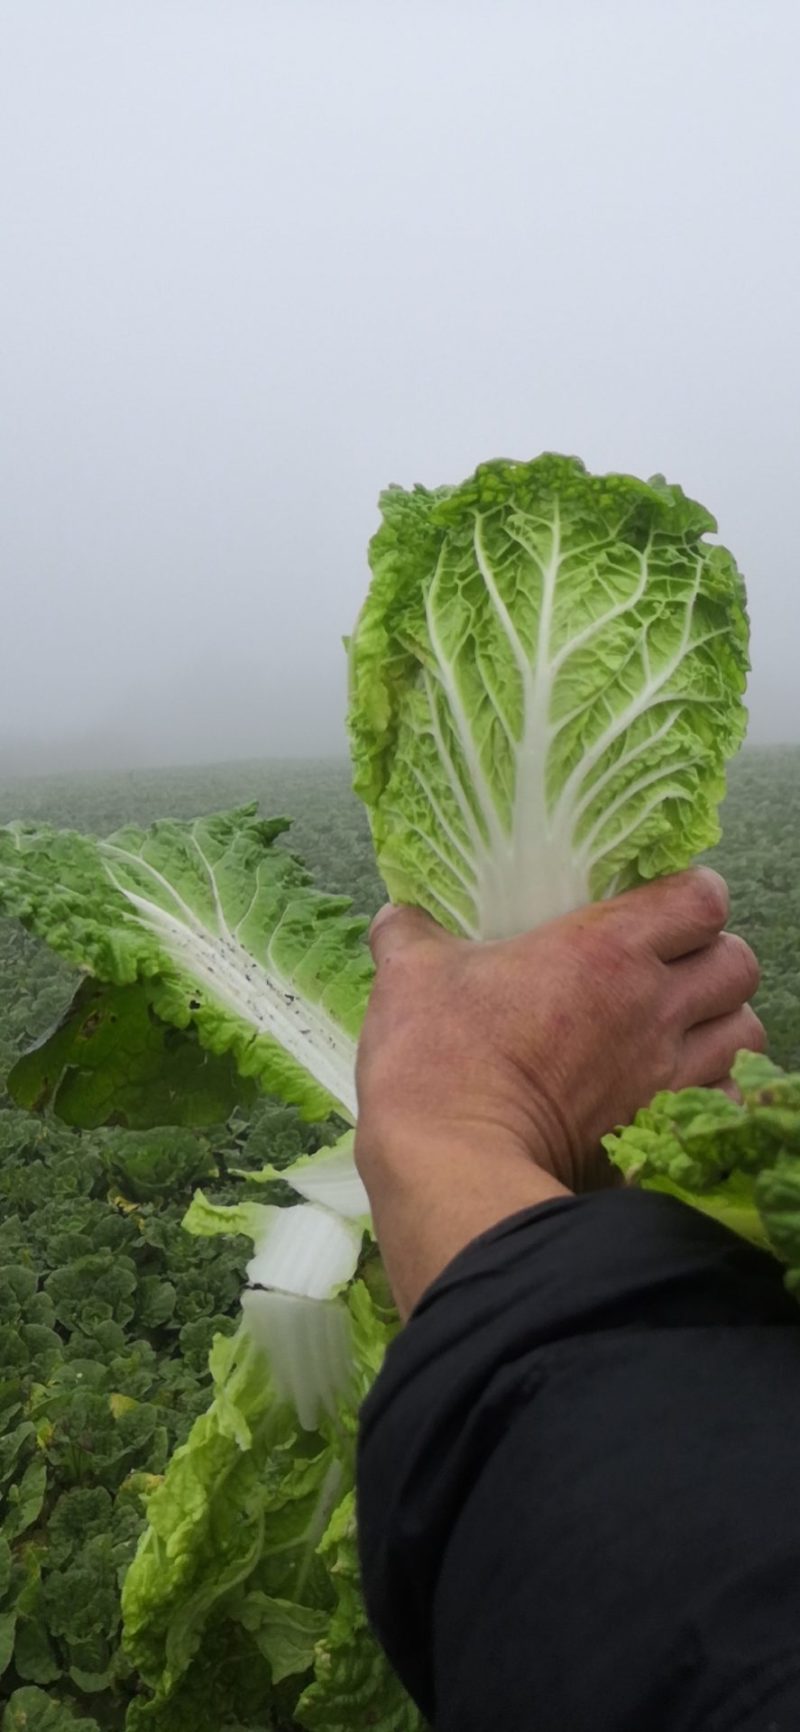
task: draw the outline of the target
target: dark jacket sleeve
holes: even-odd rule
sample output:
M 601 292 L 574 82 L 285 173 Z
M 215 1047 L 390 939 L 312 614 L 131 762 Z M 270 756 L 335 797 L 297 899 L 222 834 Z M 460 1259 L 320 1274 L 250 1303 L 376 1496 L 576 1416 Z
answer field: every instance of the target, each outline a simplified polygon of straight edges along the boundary
M 796 1732 L 800 1725 L 800 1311 L 784 1292 L 778 1265 L 697 1212 L 663 1196 L 613 1191 L 544 1205 L 508 1220 L 467 1248 L 427 1293 L 394 1345 L 363 1410 L 359 1462 L 359 1514 L 364 1590 L 374 1628 L 407 1689 L 439 1732 Z

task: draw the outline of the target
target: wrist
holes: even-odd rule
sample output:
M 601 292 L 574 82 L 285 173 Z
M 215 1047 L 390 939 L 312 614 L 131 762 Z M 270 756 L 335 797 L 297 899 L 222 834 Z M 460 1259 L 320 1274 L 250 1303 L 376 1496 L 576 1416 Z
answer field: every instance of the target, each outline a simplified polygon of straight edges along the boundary
M 425 1290 L 466 1245 L 514 1213 L 571 1193 L 543 1166 L 538 1165 L 518 1138 L 488 1127 L 396 1124 L 382 1129 L 366 1120 L 361 1121 L 356 1140 L 356 1162 L 369 1194 L 376 1234 L 401 1316 L 407 1316 Z
M 447 1175 L 454 1178 L 459 1169 L 488 1161 L 493 1167 L 529 1169 L 533 1165 L 548 1166 L 546 1154 L 541 1163 L 535 1161 L 527 1145 L 513 1132 L 492 1122 L 411 1117 L 398 1114 L 375 1116 L 361 1113 L 358 1120 L 354 1148 L 356 1166 L 367 1188 L 388 1179 L 394 1183 L 427 1184 Z

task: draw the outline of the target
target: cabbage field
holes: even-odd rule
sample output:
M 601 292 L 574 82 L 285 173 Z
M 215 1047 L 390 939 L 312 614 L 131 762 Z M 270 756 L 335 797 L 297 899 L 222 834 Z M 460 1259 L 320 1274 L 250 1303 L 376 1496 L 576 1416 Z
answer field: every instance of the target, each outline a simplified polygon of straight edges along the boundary
M 196 1186 L 223 1205 L 248 1195 L 247 1182 L 228 1172 L 283 1165 L 335 1138 L 331 1126 L 303 1123 L 295 1111 L 259 1098 L 244 1113 L 240 1103 L 211 1130 L 73 1131 L 52 1118 L 43 1122 L 12 1106 L 3 1086 L 13 1060 L 57 1020 L 71 999 L 77 975 L 13 921 L 0 920 L 0 1672 L 3 1732 L 103 1732 L 139 1726 L 139 1678 L 120 1651 L 120 1586 L 144 1525 L 143 1500 L 210 1399 L 209 1351 L 215 1335 L 233 1336 L 249 1247 L 244 1238 L 193 1239 L 180 1226 Z M 351 794 L 346 763 L 250 765 L 0 784 L 0 823 L 18 817 L 104 834 L 128 820 L 190 815 L 256 798 L 266 812 L 294 812 L 293 840 L 326 884 L 374 912 L 381 895 L 364 812 Z M 188 1688 L 163 1713 L 140 1721 L 157 1732 L 207 1728 L 275 1732 L 293 1721 L 275 1717 L 274 1691 L 263 1688 L 268 1669 L 252 1644 L 231 1641 L 227 1624 L 193 1669 Z
M 0 907 L 48 950 L 9 925 L 0 1025 L 7 1104 L 0 1115 L 0 1676 L 8 1698 L 3 1728 L 135 1732 L 422 1732 L 420 1716 L 370 1633 L 361 1592 L 355 1502 L 357 1411 L 399 1326 L 354 1157 L 356 1048 L 374 976 L 365 930 L 382 893 L 423 908 L 462 938 L 503 940 L 691 861 L 717 842 L 726 768 L 745 738 L 749 628 L 743 579 L 706 509 L 661 477 L 591 476 L 578 459 L 547 452 L 529 462 L 489 461 L 458 486 L 385 489 L 370 550 L 371 585 L 347 644 L 350 766 L 271 765 L 10 787 L 0 820 Z M 800 1291 L 800 1064 L 797 987 L 790 971 L 800 924 L 793 864 L 800 820 L 795 753 L 750 753 L 734 769 L 721 862 L 732 884 L 735 919 L 764 958 L 762 1005 L 775 1056 L 738 1055 L 739 1100 L 700 1087 L 660 1094 L 604 1145 L 630 1182 L 672 1191 L 775 1253 L 790 1291 Z
M 259 1097 L 226 1113 L 222 1079 L 219 1122 L 204 1128 L 72 1130 L 54 1118 L 31 1116 L 0 1093 L 0 1644 L 2 1732 L 200 1732 L 273 1732 L 291 1727 L 295 1694 L 270 1655 L 273 1682 L 246 1621 L 208 1620 L 198 1655 L 162 1712 L 154 1707 L 131 1659 L 121 1650 L 120 1586 L 144 1525 L 143 1497 L 158 1485 L 171 1455 L 210 1400 L 209 1349 L 214 1335 L 233 1337 L 250 1244 L 244 1237 L 190 1237 L 180 1225 L 197 1185 L 214 1206 L 263 1195 L 245 1176 L 335 1141 L 341 1126 L 305 1124 L 294 1110 Z M 105 835 L 125 823 L 194 815 L 257 800 L 264 814 L 292 813 L 291 840 L 326 890 L 345 893 L 368 915 L 379 905 L 381 890 L 364 812 L 351 793 L 346 763 L 253 763 L 207 768 L 0 784 L 0 823 L 19 817 Z M 757 949 L 764 967 L 759 1007 L 769 1030 L 772 1057 L 789 1070 L 800 1070 L 800 750 L 747 749 L 732 768 L 721 843 L 714 856 L 733 892 L 733 923 Z M 0 1086 L 16 1056 L 53 1024 L 72 996 L 75 974 L 12 920 L 0 922 Z M 417 1723 L 402 1696 L 379 1723 L 400 1729 Z M 369 1726 L 371 1642 L 364 1631 L 364 1713 L 351 1724 Z M 315 1724 L 312 1697 L 302 1724 Z

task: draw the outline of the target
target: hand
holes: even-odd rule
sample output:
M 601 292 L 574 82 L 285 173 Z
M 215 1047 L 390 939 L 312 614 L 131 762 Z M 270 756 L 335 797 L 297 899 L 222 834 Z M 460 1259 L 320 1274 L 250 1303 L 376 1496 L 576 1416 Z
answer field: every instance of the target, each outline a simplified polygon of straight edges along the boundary
M 435 1169 L 446 1170 L 451 1215 L 457 1198 L 464 1219 L 464 1187 L 483 1193 L 479 1173 L 489 1164 L 486 1190 L 501 1194 L 500 1174 L 512 1158 L 551 1175 L 556 1193 L 603 1182 L 599 1140 L 614 1125 L 626 1121 L 660 1089 L 726 1085 L 734 1055 L 741 1047 L 763 1050 L 764 1030 L 746 1001 L 758 984 L 758 964 L 746 943 L 722 930 L 728 914 L 728 891 L 717 873 L 696 868 L 583 909 L 514 940 L 477 944 L 446 933 L 421 911 L 398 907 L 379 913 L 370 936 L 378 972 L 359 1047 L 357 1074 L 359 1116 L 355 1158 L 385 1228 L 394 1199 L 424 1211 Z M 520 1187 L 517 1167 L 509 1195 Z M 482 1201 L 474 1220 L 487 1214 Z
M 737 1049 L 763 1050 L 764 1029 L 746 1001 L 759 985 L 756 957 L 742 939 L 722 931 L 729 909 L 724 880 L 708 869 L 693 869 L 582 909 L 515 940 L 478 944 L 449 935 L 422 911 L 387 907 L 373 923 L 371 939 L 377 974 L 358 1057 L 359 1141 L 362 1153 L 391 1141 L 423 1140 L 430 1145 L 441 1134 L 513 1141 L 573 1189 L 581 1189 L 594 1174 L 599 1138 L 616 1124 L 626 1122 L 661 1089 L 725 1085 Z

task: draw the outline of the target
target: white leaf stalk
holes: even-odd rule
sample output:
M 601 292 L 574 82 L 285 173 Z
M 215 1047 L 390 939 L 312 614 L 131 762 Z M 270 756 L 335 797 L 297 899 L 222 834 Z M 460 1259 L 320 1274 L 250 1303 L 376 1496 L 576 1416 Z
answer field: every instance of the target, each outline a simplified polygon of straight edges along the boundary
M 226 920 L 214 872 L 193 837 L 214 899 L 215 929 L 203 923 L 175 887 L 146 859 L 109 843 L 101 843 L 109 878 L 180 969 L 258 1034 L 267 1036 L 300 1064 L 340 1104 L 346 1117 L 356 1119 L 355 1042 L 315 1005 L 308 1002 L 281 972 L 275 960 L 273 940 L 268 943 L 263 965 L 239 940 L 239 927 L 231 928 Z M 121 865 L 152 878 L 154 895 L 146 896 L 126 882 L 119 869 Z
M 198 1191 L 183 1224 L 195 1234 L 244 1233 L 253 1239 L 254 1253 L 246 1267 L 247 1285 L 241 1300 L 243 1315 L 253 1339 L 266 1354 L 279 1396 L 293 1404 L 302 1428 L 315 1431 L 323 1415 L 333 1418 L 352 1390 L 354 1367 L 349 1311 L 339 1296 L 356 1272 L 365 1232 L 370 1227 L 368 1199 L 354 1165 L 352 1132 L 333 1147 L 301 1159 L 285 1172 L 271 1167 L 247 1178 L 267 1183 L 281 1177 L 305 1200 L 287 1208 L 251 1203 L 231 1207 L 213 1205 Z

